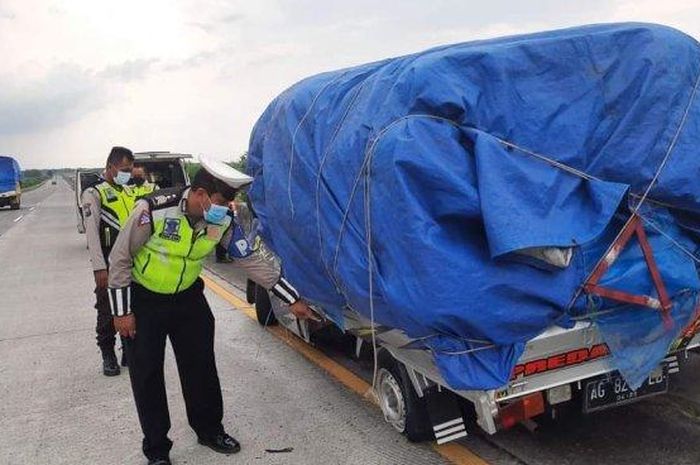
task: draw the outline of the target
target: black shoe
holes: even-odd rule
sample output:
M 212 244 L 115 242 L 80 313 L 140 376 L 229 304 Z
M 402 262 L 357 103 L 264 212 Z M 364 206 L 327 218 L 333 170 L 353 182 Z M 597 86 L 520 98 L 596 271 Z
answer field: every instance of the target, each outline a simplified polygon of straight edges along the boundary
M 198 443 L 208 447 L 216 452 L 226 454 L 231 454 L 239 452 L 241 448 L 240 443 L 235 439 L 226 433 L 222 433 L 207 439 L 198 437 Z
M 172 465 L 170 460 L 168 459 L 164 459 L 160 458 L 162 459 L 149 459 L 148 464 L 149 465 Z
M 110 377 L 112 376 L 116 376 L 120 374 L 120 368 L 117 362 L 116 356 L 113 350 L 111 351 L 107 350 L 102 352 L 103 362 L 103 374 Z

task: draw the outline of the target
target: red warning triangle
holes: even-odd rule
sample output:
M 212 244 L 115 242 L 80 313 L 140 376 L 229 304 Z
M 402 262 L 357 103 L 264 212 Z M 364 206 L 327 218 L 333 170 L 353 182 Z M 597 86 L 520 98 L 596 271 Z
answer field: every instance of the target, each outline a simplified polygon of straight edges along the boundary
M 665 323 L 672 323 L 670 319 L 670 312 L 672 305 L 644 229 L 641 217 L 634 212 L 605 255 L 598 263 L 583 286 L 585 293 L 596 294 L 605 298 L 621 302 L 644 306 L 659 310 L 663 313 Z M 633 236 L 636 236 L 658 295 L 658 299 L 648 295 L 631 294 L 627 292 L 602 286 L 598 284 L 602 278 L 617 259 Z

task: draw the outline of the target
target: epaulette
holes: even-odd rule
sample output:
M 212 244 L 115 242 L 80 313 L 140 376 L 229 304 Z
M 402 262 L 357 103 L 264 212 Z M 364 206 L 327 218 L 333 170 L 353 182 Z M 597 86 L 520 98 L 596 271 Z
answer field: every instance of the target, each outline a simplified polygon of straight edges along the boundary
M 83 192 L 89 189 L 96 189 L 97 187 L 98 186 L 106 181 L 103 177 L 99 177 L 98 179 L 81 186 L 81 188 Z
M 160 189 L 144 197 L 143 200 L 146 200 L 149 204 L 151 211 L 176 206 L 180 203 L 185 188 L 181 187 L 173 188 Z
M 101 178 L 91 183 L 83 189 L 86 190 L 90 188 L 96 189 L 101 186 L 101 185 L 107 183 L 109 186 L 109 183 L 104 179 Z

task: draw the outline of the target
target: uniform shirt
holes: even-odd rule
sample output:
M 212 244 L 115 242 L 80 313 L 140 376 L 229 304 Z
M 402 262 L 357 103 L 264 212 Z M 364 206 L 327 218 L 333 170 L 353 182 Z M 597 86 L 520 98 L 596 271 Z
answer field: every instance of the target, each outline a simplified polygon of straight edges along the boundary
M 109 259 L 110 268 L 108 285 L 114 296 L 112 300 L 120 308 L 113 308 L 113 313 L 118 316 L 131 312 L 129 308 L 122 308 L 121 302 L 128 302 L 129 298 L 116 295 L 131 285 L 132 276 L 133 259 L 139 251 L 149 240 L 152 235 L 150 209 L 149 203 L 145 200 L 139 200 L 126 223 L 119 234 L 110 254 Z M 287 303 L 291 304 L 299 300 L 299 293 L 281 275 L 281 269 L 278 260 L 270 254 L 264 254 L 254 250 L 250 255 L 243 258 L 234 258 L 232 264 L 241 268 L 254 281 L 274 293 Z M 194 220 L 188 215 L 188 220 L 195 232 L 202 231 L 207 225 L 206 221 L 199 219 Z M 233 228 L 229 227 L 218 244 L 227 249 L 231 241 Z M 184 193 L 179 207 L 185 212 L 187 198 L 189 193 L 189 188 Z
M 101 201 L 100 196 L 95 188 L 91 187 L 83 192 L 81 196 L 81 203 L 86 236 L 91 264 L 94 271 L 107 270 L 107 265 L 103 253 L 99 230 L 100 226 L 101 210 Z

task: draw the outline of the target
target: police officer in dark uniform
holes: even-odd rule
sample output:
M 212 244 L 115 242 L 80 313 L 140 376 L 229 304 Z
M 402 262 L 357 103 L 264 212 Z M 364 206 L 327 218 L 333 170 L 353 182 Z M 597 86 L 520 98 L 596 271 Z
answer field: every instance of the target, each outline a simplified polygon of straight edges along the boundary
M 170 425 L 163 369 L 166 336 L 170 339 L 176 357 L 189 424 L 197 435 L 199 443 L 221 453 L 234 453 L 240 451 L 240 443 L 226 433 L 222 424 L 223 412 L 221 390 L 214 357 L 214 318 L 203 292 L 204 286 L 200 276 L 204 260 L 218 244 L 236 252 L 232 265 L 241 267 L 254 281 L 276 294 L 288 304 L 292 313 L 301 318 L 312 317 L 311 311 L 291 285 L 281 276 L 279 265 L 268 257 L 254 252 L 239 253 L 251 249 L 234 236 L 231 217 L 227 213 L 227 204 L 234 199 L 237 189 L 250 182 L 251 178 L 220 162 L 203 159 L 201 168 L 188 189 L 163 189 L 138 202 L 120 234 L 110 256 L 109 288 L 116 329 L 129 339 L 127 346 L 132 387 L 144 437 L 142 447 L 150 465 L 168 465 L 172 443 L 167 436 Z
M 116 376 L 121 372 L 115 353 L 115 332 L 112 315 L 110 311 L 107 289 L 108 277 L 108 257 L 119 232 L 126 221 L 134 204 L 134 199 L 125 187 L 130 180 L 134 157 L 130 149 L 122 147 L 113 147 L 108 157 L 102 181 L 84 191 L 81 197 L 82 209 L 89 252 L 94 274 L 97 316 L 96 333 L 97 344 L 102 354 L 104 376 Z M 125 366 L 126 362 L 123 356 L 122 361 Z

